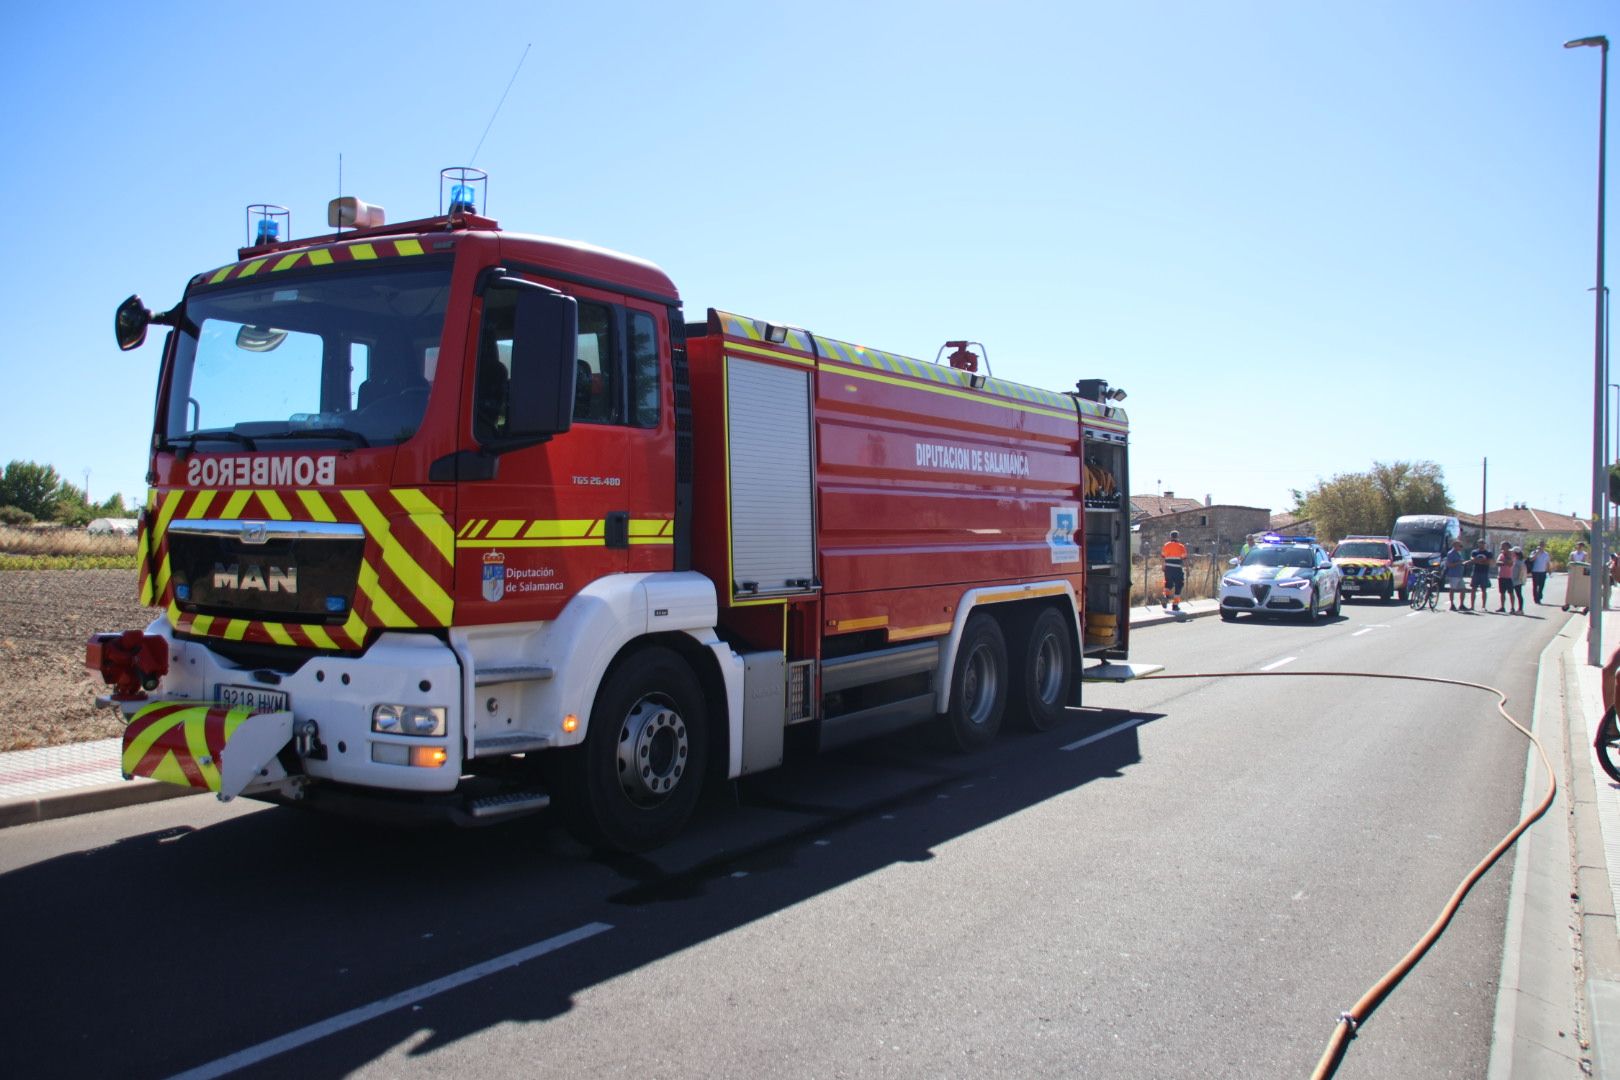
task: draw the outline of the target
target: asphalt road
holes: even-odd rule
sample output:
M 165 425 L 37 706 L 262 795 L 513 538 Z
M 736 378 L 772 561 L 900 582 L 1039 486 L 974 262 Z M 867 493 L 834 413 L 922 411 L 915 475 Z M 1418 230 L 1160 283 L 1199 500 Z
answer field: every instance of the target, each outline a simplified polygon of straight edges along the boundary
M 1315 670 L 1424 674 L 1496 684 L 1527 721 L 1537 655 L 1567 617 L 1551 607 L 1520 617 L 1422 612 L 1364 601 L 1317 625 L 1203 619 L 1139 630 L 1132 658 L 1163 663 L 1170 673 L 1278 671 L 1270 678 L 1160 680 L 1087 688 L 1087 705 L 1054 733 L 1006 735 L 984 754 L 956 758 L 909 734 L 756 778 L 715 801 L 681 841 L 650 858 L 595 862 L 542 819 L 484 830 L 391 832 L 251 804 L 185 799 L 6 830 L 0 837 L 0 913 L 9 986 L 0 1032 L 12 1077 L 240 1075 L 723 1077 L 1283 1077 L 1309 1074 L 1338 1017 L 1419 938 L 1462 877 L 1518 818 L 1526 746 L 1481 691 L 1410 682 L 1287 675 Z M 1438 947 L 1361 1030 L 1340 1077 L 1481 1077 L 1487 1062 L 1511 859 L 1483 879 Z

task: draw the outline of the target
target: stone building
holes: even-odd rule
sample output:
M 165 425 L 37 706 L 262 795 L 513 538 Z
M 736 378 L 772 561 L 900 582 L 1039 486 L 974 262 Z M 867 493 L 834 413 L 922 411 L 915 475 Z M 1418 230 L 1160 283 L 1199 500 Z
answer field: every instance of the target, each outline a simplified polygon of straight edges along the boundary
M 1151 556 L 1157 555 L 1172 529 L 1177 530 L 1190 555 L 1235 556 L 1250 535 L 1268 531 L 1271 516 L 1269 509 L 1232 505 L 1195 505 L 1194 507 L 1141 519 L 1137 526 L 1140 538 L 1140 551 Z

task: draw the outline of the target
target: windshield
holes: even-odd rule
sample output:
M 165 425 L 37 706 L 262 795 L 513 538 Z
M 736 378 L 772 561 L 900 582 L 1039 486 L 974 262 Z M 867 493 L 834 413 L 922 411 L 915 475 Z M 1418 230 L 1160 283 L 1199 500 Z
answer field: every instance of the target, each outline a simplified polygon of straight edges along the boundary
M 449 286 L 449 267 L 436 266 L 332 272 L 195 294 L 186 303 L 168 396 L 164 432 L 168 439 L 200 443 L 216 441 L 253 448 L 260 439 L 312 440 L 337 439 L 361 446 L 392 444 L 410 437 L 419 426 L 436 366 Z
M 1380 542 L 1372 541 L 1343 542 L 1335 548 L 1333 554 L 1333 558 L 1356 558 L 1385 559 L 1390 557 L 1388 546 Z
M 1243 560 L 1243 566 L 1284 567 L 1299 567 L 1308 568 L 1314 566 L 1313 554 L 1310 549 L 1297 547 L 1260 547 L 1252 550 Z
M 1393 537 L 1402 542 L 1412 551 L 1427 552 L 1437 552 L 1449 547 L 1443 530 L 1436 528 L 1411 528 L 1398 530 Z

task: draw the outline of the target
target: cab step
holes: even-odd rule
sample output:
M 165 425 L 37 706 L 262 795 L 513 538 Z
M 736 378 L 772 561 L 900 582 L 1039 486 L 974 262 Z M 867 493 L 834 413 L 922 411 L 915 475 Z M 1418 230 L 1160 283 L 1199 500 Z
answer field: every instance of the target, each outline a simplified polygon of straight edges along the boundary
M 1082 668 L 1081 677 L 1084 682 L 1123 682 L 1155 674 L 1164 670 L 1164 665 L 1144 663 L 1125 663 L 1105 662 L 1094 666 Z

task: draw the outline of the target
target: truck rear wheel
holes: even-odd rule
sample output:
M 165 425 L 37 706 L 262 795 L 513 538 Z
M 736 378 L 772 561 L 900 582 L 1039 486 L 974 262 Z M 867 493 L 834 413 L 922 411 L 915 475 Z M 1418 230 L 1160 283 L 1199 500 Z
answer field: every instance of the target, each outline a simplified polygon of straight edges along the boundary
M 1072 638 L 1069 626 L 1055 608 L 1047 607 L 1040 610 L 1031 623 L 1018 663 L 1021 676 L 1012 687 L 1010 706 L 1015 717 L 1025 726 L 1037 731 L 1049 730 L 1064 717 L 1074 678 Z
M 981 612 L 970 616 L 965 625 L 951 678 L 949 707 L 938 719 L 947 745 L 964 752 L 981 748 L 991 742 L 999 731 L 1005 707 L 1008 687 L 1006 646 L 1002 631 L 994 618 Z
M 568 828 L 582 842 L 594 848 L 630 852 L 647 851 L 675 837 L 688 821 L 701 792 L 707 757 L 707 720 L 701 688 L 693 672 L 678 654 L 665 648 L 647 648 L 621 659 L 604 676 L 593 707 L 585 743 L 560 772 L 559 809 Z

